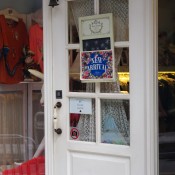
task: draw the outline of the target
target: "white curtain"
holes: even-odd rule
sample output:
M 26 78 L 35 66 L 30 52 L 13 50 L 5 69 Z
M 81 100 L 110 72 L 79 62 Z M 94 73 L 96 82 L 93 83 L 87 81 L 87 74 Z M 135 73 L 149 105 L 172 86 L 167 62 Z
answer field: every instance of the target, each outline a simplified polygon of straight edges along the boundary
M 120 144 L 129 144 L 129 124 L 124 105 L 122 101 L 112 100 L 107 102 L 103 101 L 101 105 L 102 111 L 101 109 L 102 116 L 101 120 L 102 126 L 102 136 L 105 132 L 105 122 L 108 121 L 108 117 L 114 121 L 113 126 L 115 125 L 121 137 Z M 100 0 L 100 14 L 107 13 L 113 13 L 114 20 L 115 41 L 128 41 L 128 0 Z M 95 119 L 95 101 L 93 104 L 93 115 L 81 115 L 78 125 L 78 128 L 80 132 L 79 140 L 84 141 L 96 142 Z M 70 2 L 71 8 L 74 20 L 78 32 L 78 18 L 83 16 L 87 16 L 94 15 L 94 0 L 78 0 Z M 120 87 L 117 70 L 118 66 L 120 62 L 121 55 L 123 48 L 115 50 L 116 54 L 115 60 L 116 74 L 117 80 L 113 83 L 101 83 L 101 92 L 108 93 L 115 93 L 120 92 Z M 86 92 L 94 92 L 94 83 L 86 83 Z M 102 106 L 106 107 L 104 108 Z

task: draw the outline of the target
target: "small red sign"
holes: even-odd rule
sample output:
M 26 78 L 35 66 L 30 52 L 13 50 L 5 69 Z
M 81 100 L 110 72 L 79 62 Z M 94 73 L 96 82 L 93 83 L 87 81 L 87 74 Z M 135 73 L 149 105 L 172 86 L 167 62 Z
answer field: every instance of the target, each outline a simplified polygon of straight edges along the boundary
M 72 128 L 70 132 L 70 134 L 71 138 L 75 140 L 78 139 L 79 135 L 79 133 L 78 129 L 74 128 Z

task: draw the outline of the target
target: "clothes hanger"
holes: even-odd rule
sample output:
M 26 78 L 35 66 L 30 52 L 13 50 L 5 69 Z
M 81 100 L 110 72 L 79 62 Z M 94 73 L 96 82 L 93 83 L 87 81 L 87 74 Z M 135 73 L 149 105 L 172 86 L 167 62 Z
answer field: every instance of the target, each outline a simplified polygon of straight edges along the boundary
M 5 18 L 11 20 L 16 21 L 14 22 L 19 22 L 19 19 L 16 17 L 10 14 L 10 16 L 8 13 L 6 16 L 5 14 Z
M 20 21 L 18 20 L 20 19 L 13 14 L 13 10 L 12 9 L 8 9 L 7 11 L 8 12 L 4 14 L 6 15 L 4 15 L 6 19 L 12 20 L 16 22 Z

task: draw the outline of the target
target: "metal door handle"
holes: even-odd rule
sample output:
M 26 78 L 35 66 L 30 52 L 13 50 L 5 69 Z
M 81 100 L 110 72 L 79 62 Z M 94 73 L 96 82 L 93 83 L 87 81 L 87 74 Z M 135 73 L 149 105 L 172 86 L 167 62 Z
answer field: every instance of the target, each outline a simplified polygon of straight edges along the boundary
M 54 107 L 54 112 L 53 116 L 54 114 L 53 121 L 54 131 L 58 134 L 60 135 L 62 133 L 62 129 L 59 127 L 58 118 L 59 117 L 58 114 L 58 109 L 61 108 L 62 105 L 61 102 L 57 102 L 55 106 Z
M 63 129 L 59 128 L 54 130 L 58 135 L 62 134 L 62 130 Z

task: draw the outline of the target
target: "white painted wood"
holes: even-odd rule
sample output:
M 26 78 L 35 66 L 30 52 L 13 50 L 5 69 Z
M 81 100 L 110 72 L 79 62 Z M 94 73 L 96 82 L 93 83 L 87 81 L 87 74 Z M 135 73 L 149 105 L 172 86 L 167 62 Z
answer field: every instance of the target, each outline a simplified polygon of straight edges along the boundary
M 152 24 L 153 16 L 153 5 L 150 0 L 147 2 L 143 0 L 131 0 L 129 3 L 129 13 L 130 17 L 129 21 L 130 25 L 129 42 L 116 42 L 114 47 L 129 47 L 130 51 L 130 94 L 125 95 L 119 94 L 99 94 L 99 84 L 95 83 L 97 89 L 95 93 L 74 93 L 68 92 L 69 87 L 68 80 L 68 58 L 67 49 L 79 49 L 79 44 L 68 44 L 66 34 L 67 30 L 66 1 L 60 1 L 58 6 L 52 9 L 48 8 L 45 3 L 43 11 L 44 11 L 44 31 L 45 47 L 45 110 L 46 118 L 45 122 L 46 126 L 46 174 L 75 175 L 83 175 L 87 173 L 94 175 L 103 175 L 103 172 L 101 168 L 93 169 L 93 165 L 97 162 L 97 168 L 103 165 L 105 169 L 105 163 L 107 162 L 106 168 L 109 169 L 108 174 L 115 174 L 116 169 L 114 168 L 121 166 L 120 175 L 124 175 L 128 174 L 133 175 L 156 175 L 156 161 L 154 157 L 156 154 L 155 143 L 155 123 L 156 93 L 155 88 L 156 78 L 152 76 L 155 72 L 153 60 L 152 40 L 153 32 Z M 101 144 L 99 135 L 97 138 L 97 143 L 75 142 L 69 140 L 69 97 L 76 97 L 95 98 L 97 103 L 97 113 L 100 114 L 99 109 L 100 98 L 106 98 L 111 99 L 115 98 L 124 99 L 130 99 L 130 122 L 131 146 L 111 145 Z M 53 134 L 52 121 L 53 117 L 53 107 L 57 101 L 61 101 L 62 105 L 61 109 L 59 111 L 59 123 L 63 131 L 62 135 Z M 64 98 L 59 100 L 55 99 L 55 90 L 62 90 Z M 99 134 L 100 126 L 99 124 L 97 127 L 97 135 Z M 95 9 L 99 9 L 97 7 L 97 0 Z M 113 166 L 110 173 L 110 166 Z M 111 160 L 111 165 L 107 160 Z M 100 122 L 100 120 L 96 120 L 96 122 Z M 83 171 L 85 167 L 87 171 Z M 90 170 L 89 170 L 87 165 L 89 165 Z M 53 94 L 52 98 L 50 94 Z
M 115 48 L 129 47 L 129 42 L 127 41 L 122 41 L 120 42 L 115 42 L 114 44 Z
M 159 117 L 158 110 L 158 58 L 158 18 L 158 13 L 157 9 L 158 5 L 158 0 L 150 0 L 146 2 L 146 17 L 147 15 L 146 24 L 147 28 L 146 33 L 147 38 L 146 43 L 146 79 L 145 81 L 150 83 L 146 83 L 147 103 L 147 109 L 146 107 L 147 115 L 147 130 L 146 128 L 147 136 L 147 168 L 146 166 L 147 171 L 147 175 L 157 175 L 159 174 L 158 161 L 159 160 L 158 155 L 158 148 L 159 144 L 158 137 L 158 115 Z
M 53 102 L 51 94 L 53 94 L 53 89 L 52 66 L 53 64 L 52 59 L 53 61 L 52 52 L 52 12 L 51 14 L 52 8 L 48 6 L 49 2 L 49 0 L 43 0 L 43 26 L 44 32 L 43 30 L 44 44 L 44 87 L 45 91 L 44 92 L 44 101 L 45 121 L 45 144 L 46 142 L 45 149 L 45 174 L 49 175 L 53 175 L 54 174 L 53 170 L 54 164 L 54 154 L 53 147 L 54 143 L 53 138 L 53 123 L 52 119 L 53 113 Z
M 114 94 L 110 93 L 95 93 L 97 94 L 91 93 L 87 93 L 83 94 L 79 93 L 69 93 L 68 92 L 67 97 L 80 97 L 84 98 L 82 97 L 89 98 L 93 98 L 97 97 L 103 99 L 128 99 L 130 98 L 130 94 L 114 93 L 116 94 L 112 93 Z
M 151 0 L 147 1 L 134 0 L 136 1 L 131 1 L 130 6 L 130 49 L 131 59 L 130 64 L 131 94 L 130 92 L 131 100 L 131 116 L 133 116 L 131 123 L 131 141 L 132 145 L 131 154 L 131 174 L 157 175 L 157 134 L 157 123 L 156 119 L 157 113 L 157 91 L 156 93 L 157 81 L 156 72 L 155 45 L 156 37 L 154 36 L 155 28 L 154 28 L 156 24 L 154 19 L 155 11 L 152 9 L 154 4 L 154 10 L 157 9 L 155 5 Z M 135 37 L 137 38 L 137 42 L 135 42 Z M 137 132 L 140 130 L 142 132 Z M 137 93 L 134 92 L 137 91 Z
M 147 116 L 146 115 L 145 106 L 146 108 L 146 89 L 145 84 L 146 86 L 145 77 L 145 59 L 146 61 L 145 52 L 145 31 L 146 27 L 144 23 L 145 21 L 145 0 L 134 0 L 130 1 L 129 16 L 130 16 L 129 20 L 130 28 L 129 32 L 130 48 L 130 107 L 131 123 L 130 127 L 131 141 L 131 175 L 140 175 L 138 174 L 146 175 L 146 134 L 145 130 L 146 130 L 145 120 Z
M 73 152 L 69 152 L 68 155 L 69 158 L 68 169 L 71 169 L 71 175 L 90 175 L 88 174 L 94 175 L 101 174 L 99 175 L 104 175 L 108 174 L 113 175 L 120 174 L 125 175 L 129 175 L 130 173 L 130 162 L 129 158 L 115 157 L 114 155 L 113 157 L 109 156 L 94 154 L 88 154 Z
M 81 159 L 78 159 L 79 164 L 75 164 L 77 159 L 73 159 L 72 162 L 68 161 L 72 158 L 69 156 L 69 152 L 74 153 L 78 151 L 85 155 L 92 157 L 92 153 L 100 154 L 97 156 L 93 156 L 94 162 L 98 162 L 98 169 L 90 173 L 98 175 L 104 174 L 103 170 L 99 168 L 101 166 L 107 164 L 106 170 L 110 173 L 114 173 L 115 166 L 120 167 L 122 161 L 117 162 L 113 165 L 102 159 L 99 163 L 98 160 L 99 156 L 103 158 L 107 157 L 112 160 L 114 155 L 116 160 L 126 159 L 128 162 L 128 166 L 124 166 L 124 167 L 120 172 L 121 175 L 130 174 L 130 150 L 130 146 L 112 145 L 100 144 L 100 135 L 97 140 L 97 143 L 79 142 L 69 141 L 69 97 L 76 97 L 95 98 L 97 103 L 98 103 L 96 111 L 100 114 L 100 98 L 112 99 L 116 98 L 123 99 L 129 99 L 131 95 L 127 94 L 104 94 L 106 93 L 100 94 L 99 88 L 101 87 L 96 82 L 96 93 L 78 93 L 68 92 L 68 64 L 67 49 L 76 48 L 80 45 L 68 45 L 66 39 L 66 25 L 67 27 L 66 18 L 66 5 L 67 5 L 65 1 L 60 1 L 60 5 L 52 10 L 52 21 L 53 45 L 53 71 L 54 69 L 53 78 L 54 79 L 53 86 L 53 93 L 55 93 L 55 90 L 63 90 L 63 99 L 57 100 L 53 96 L 53 105 L 58 101 L 62 101 L 62 106 L 59 110 L 59 124 L 63 130 L 63 132 L 60 136 L 54 133 L 54 161 L 55 159 L 54 168 L 54 174 L 59 174 L 64 175 L 80 173 L 78 171 L 78 167 L 86 167 L 89 163 L 89 159 L 85 159 L 82 162 Z M 98 135 L 100 132 L 100 120 L 97 120 L 98 123 L 97 130 Z M 89 168 L 93 169 L 92 164 Z M 114 167 L 110 170 L 110 166 Z M 86 172 L 83 173 L 88 173 L 88 171 Z
M 67 14 L 66 7 L 66 2 L 64 1 L 60 1 L 58 6 L 52 9 L 52 35 L 53 43 L 52 47 L 53 53 L 53 81 L 54 79 L 53 86 L 53 104 L 55 105 L 57 101 L 61 101 L 62 105 L 62 106 L 59 110 L 58 122 L 62 129 L 62 134 L 58 136 L 55 132 L 54 135 L 54 167 L 54 175 L 58 174 L 62 175 L 66 175 L 68 174 L 67 163 L 67 141 L 68 133 L 67 129 L 68 117 L 69 116 L 68 112 L 69 106 L 68 99 L 66 95 L 68 91 L 68 59 L 65 47 L 67 45 L 66 38 L 66 23 L 67 19 L 66 12 Z M 55 90 L 62 90 L 63 98 L 64 99 L 56 100 L 55 97 Z M 52 105 L 52 109 L 53 111 L 53 107 Z M 53 117 L 52 120 L 53 122 Z

